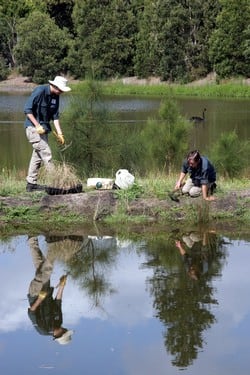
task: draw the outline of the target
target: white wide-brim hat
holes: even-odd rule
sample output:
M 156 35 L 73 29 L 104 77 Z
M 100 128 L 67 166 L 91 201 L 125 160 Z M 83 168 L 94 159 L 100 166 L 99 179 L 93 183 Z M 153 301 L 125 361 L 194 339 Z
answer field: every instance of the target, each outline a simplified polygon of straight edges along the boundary
M 74 332 L 73 330 L 68 330 L 60 337 L 55 339 L 55 341 L 62 345 L 66 345 L 67 344 L 71 341 L 72 337 L 72 336 Z
M 48 82 L 52 85 L 56 87 L 61 91 L 63 92 L 67 92 L 71 91 L 71 88 L 67 86 L 67 81 L 68 83 L 67 79 L 61 76 L 56 76 L 54 80 L 54 81 L 49 80 Z
M 188 248 L 192 248 L 193 244 L 194 246 L 194 241 L 189 237 L 191 236 L 186 236 L 185 234 L 182 238 L 183 242 L 187 245 Z

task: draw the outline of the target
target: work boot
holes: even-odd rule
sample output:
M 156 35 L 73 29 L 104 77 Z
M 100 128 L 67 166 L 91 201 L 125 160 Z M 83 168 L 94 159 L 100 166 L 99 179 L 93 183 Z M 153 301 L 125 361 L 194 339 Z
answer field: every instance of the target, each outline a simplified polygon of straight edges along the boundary
M 41 191 L 45 190 L 45 186 L 43 185 L 34 184 L 30 183 L 27 183 L 26 187 L 26 191 L 28 192 Z

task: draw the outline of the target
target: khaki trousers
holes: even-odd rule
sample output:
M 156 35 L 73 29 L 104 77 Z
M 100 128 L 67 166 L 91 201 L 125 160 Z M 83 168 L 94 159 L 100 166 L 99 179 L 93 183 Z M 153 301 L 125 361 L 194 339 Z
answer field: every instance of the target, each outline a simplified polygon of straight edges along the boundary
M 28 141 L 32 144 L 33 150 L 29 165 L 28 174 L 26 178 L 27 182 L 33 184 L 37 184 L 38 172 L 43 162 L 46 169 L 50 169 L 53 165 L 52 162 L 52 155 L 50 147 L 48 143 L 48 134 L 39 135 L 36 130 L 34 126 L 28 126 L 26 129 L 26 134 Z
M 194 185 L 191 178 L 188 178 L 186 181 L 186 182 L 182 189 L 183 194 L 185 194 L 190 193 L 188 194 L 192 197 L 196 197 L 200 196 L 200 195 L 202 191 L 201 187 L 194 186 Z
M 37 296 L 41 290 L 45 290 L 50 284 L 50 279 L 53 269 L 54 259 L 50 259 L 48 252 L 47 257 L 45 257 L 40 249 L 38 242 L 38 237 L 29 237 L 28 241 L 30 248 L 32 258 L 35 269 L 35 277 L 31 282 L 29 288 L 29 293 L 31 297 Z

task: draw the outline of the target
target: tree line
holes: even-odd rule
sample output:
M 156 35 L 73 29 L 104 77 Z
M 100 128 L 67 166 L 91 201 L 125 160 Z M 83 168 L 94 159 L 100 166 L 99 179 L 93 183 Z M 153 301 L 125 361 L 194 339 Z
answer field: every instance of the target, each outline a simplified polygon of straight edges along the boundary
M 203 77 L 214 71 L 219 79 L 236 76 L 250 76 L 250 0 L 79 0 L 0 0 L 0 79 L 5 79 L 14 68 L 35 82 L 40 83 L 57 74 L 65 74 L 80 79 L 90 78 L 103 79 L 136 75 L 142 77 L 156 76 L 166 81 L 184 83 Z

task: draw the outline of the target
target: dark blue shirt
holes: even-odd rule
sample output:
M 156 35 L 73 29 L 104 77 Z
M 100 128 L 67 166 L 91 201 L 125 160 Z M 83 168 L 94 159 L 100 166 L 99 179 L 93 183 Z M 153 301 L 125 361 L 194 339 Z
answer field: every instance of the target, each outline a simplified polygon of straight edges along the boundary
M 59 95 L 51 94 L 50 89 L 50 85 L 42 85 L 37 87 L 36 87 L 28 99 L 25 105 L 24 110 L 25 115 L 32 113 L 36 119 L 39 123 L 41 125 L 45 128 L 46 132 L 50 132 L 51 130 L 50 121 L 53 120 L 59 119 Z M 34 126 L 27 116 L 24 125 L 26 127 L 30 126 Z
M 216 172 L 214 167 L 211 163 L 206 157 L 202 156 L 201 155 L 201 159 L 197 167 L 198 168 L 190 167 L 187 162 L 189 161 L 185 160 L 182 167 L 182 172 L 186 174 L 189 173 L 193 183 L 196 186 L 206 185 L 209 183 L 215 182 L 216 180 Z
M 53 335 L 53 329 L 61 327 L 63 319 L 62 318 L 62 301 L 58 299 L 53 299 L 53 289 L 55 289 L 51 287 L 47 290 L 48 294 L 38 307 L 34 312 L 28 309 L 28 315 L 35 329 L 42 335 Z M 29 303 L 30 301 L 30 306 L 36 301 L 37 297 L 32 297 L 28 294 Z

